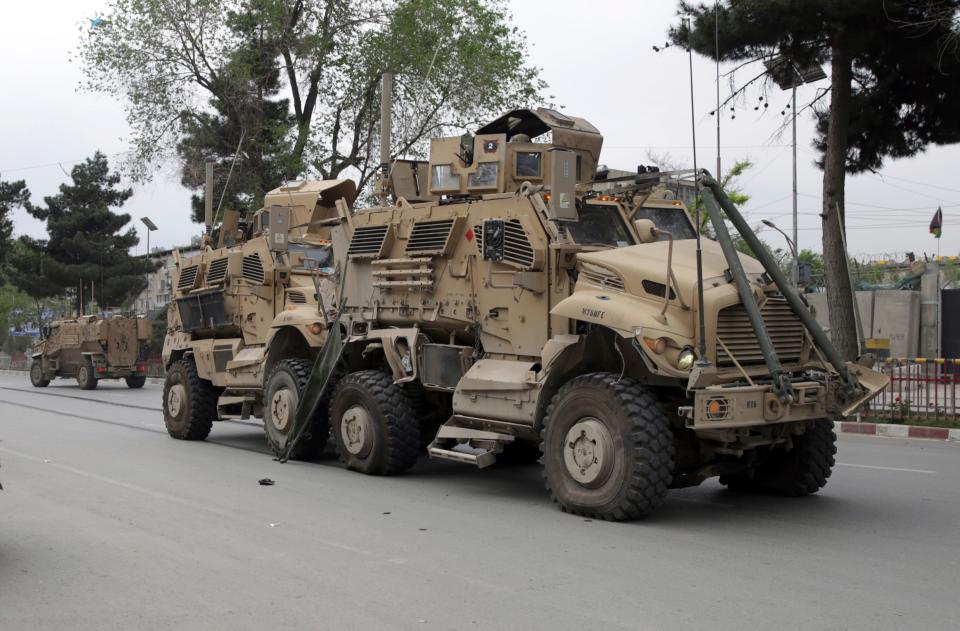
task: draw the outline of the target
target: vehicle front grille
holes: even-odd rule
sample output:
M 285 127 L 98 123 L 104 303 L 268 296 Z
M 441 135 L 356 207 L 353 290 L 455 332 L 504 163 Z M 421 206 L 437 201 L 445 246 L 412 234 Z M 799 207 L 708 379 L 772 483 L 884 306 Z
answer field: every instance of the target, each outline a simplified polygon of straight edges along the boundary
M 306 299 L 305 295 L 301 292 L 297 291 L 287 291 L 287 298 L 289 303 L 298 304 L 306 304 Z
M 781 363 L 785 364 L 800 361 L 804 339 L 804 327 L 783 296 L 773 296 L 768 299 L 761 309 L 761 313 L 765 327 Z M 717 326 L 717 336 L 742 366 L 762 365 L 764 362 L 760 346 L 745 309 L 741 303 L 720 310 Z M 718 342 L 717 347 L 717 365 L 724 367 L 734 366 L 733 360 Z

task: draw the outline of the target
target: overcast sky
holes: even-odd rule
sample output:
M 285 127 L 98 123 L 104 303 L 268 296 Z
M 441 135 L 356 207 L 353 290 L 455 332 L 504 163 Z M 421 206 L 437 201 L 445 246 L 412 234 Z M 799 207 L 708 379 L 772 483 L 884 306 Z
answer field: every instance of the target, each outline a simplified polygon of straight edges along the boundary
M 551 0 L 512 0 L 514 21 L 529 34 L 531 63 L 541 68 L 555 102 L 592 122 L 606 138 L 600 162 L 626 170 L 649 162 L 647 153 L 668 154 L 679 164 L 692 165 L 687 55 L 676 47 L 657 53 L 651 47 L 664 44 L 666 30 L 675 19 L 675 0 L 613 1 Z M 99 149 L 117 161 L 127 149 L 127 129 L 121 104 L 105 96 L 78 92 L 79 68 L 68 61 L 87 19 L 98 15 L 105 2 L 92 0 L 5 3 L 0 29 L 0 83 L 4 88 L 0 106 L 0 180 L 25 179 L 37 203 L 66 179 L 71 166 Z M 909 251 L 935 253 L 938 245 L 927 229 L 936 206 L 943 205 L 944 225 L 941 254 L 957 254 L 960 249 L 960 178 L 956 175 L 960 146 L 933 147 L 916 158 L 887 162 L 880 175 L 866 174 L 847 178 L 848 239 L 851 252 L 857 256 L 886 257 Z M 724 166 L 748 157 L 756 165 L 741 178 L 741 186 L 752 198 L 743 209 L 754 224 L 767 217 L 789 232 L 791 221 L 791 154 L 789 133 L 775 138 L 789 94 L 773 90 L 768 110 L 753 111 L 761 93 L 753 91 L 732 120 L 728 109 L 721 119 L 721 156 Z M 175 167 L 167 164 L 149 183 L 134 185 L 134 195 L 122 209 L 133 216 L 145 248 L 145 229 L 138 218 L 148 214 L 158 226 L 150 245 L 168 247 L 184 244 L 201 229 L 189 220 L 189 194 L 179 185 Z M 798 122 L 800 247 L 819 250 L 821 174 L 813 165 L 812 120 L 805 114 Z M 709 60 L 694 57 L 698 164 L 715 171 L 715 119 L 709 115 L 715 100 L 714 66 Z M 42 224 L 19 211 L 14 218 L 17 234 L 44 235 Z M 797 93 L 800 104 L 812 97 L 816 87 L 806 87 Z M 768 230 L 763 236 L 777 247 L 783 242 Z M 728 83 L 721 79 L 721 95 L 729 93 Z M 584 18 L 585 7 L 595 11 L 595 17 Z

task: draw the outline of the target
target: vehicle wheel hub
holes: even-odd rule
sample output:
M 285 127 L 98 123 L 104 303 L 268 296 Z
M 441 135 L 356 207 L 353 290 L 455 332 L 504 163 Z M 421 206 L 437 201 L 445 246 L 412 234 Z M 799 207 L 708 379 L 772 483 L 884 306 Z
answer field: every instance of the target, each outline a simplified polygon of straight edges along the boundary
M 346 411 L 342 417 L 341 428 L 342 443 L 349 453 L 359 457 L 364 457 L 370 452 L 373 440 L 372 421 L 370 414 L 366 409 L 360 406 L 353 406 Z
M 294 404 L 290 391 L 284 388 L 276 391 L 273 395 L 271 401 L 271 422 L 278 431 L 285 432 L 289 425 L 295 412 L 296 405 Z
M 179 417 L 186 398 L 186 388 L 181 384 L 174 384 L 169 390 L 167 396 L 167 405 L 169 414 L 173 417 Z
M 594 418 L 586 417 L 575 423 L 567 433 L 564 443 L 564 463 L 569 474 L 581 485 L 588 488 L 596 488 L 606 482 L 613 467 L 614 459 L 613 442 L 609 432 L 602 422 Z

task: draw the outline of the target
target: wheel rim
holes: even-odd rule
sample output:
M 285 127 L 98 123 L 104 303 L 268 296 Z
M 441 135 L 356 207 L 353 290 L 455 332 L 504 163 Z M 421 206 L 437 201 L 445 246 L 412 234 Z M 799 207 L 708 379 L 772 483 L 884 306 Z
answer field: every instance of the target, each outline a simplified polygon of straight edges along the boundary
M 169 388 L 167 396 L 168 413 L 173 417 L 179 417 L 181 413 L 186 397 L 186 388 L 181 384 L 176 384 Z
M 80 381 L 85 384 L 88 380 L 88 369 L 85 367 L 81 367 L 79 375 Z
M 42 378 L 42 369 L 39 364 L 34 364 L 32 368 L 32 376 L 35 381 L 40 381 Z
M 296 407 L 296 403 L 293 399 L 292 392 L 284 387 L 275 391 L 271 399 L 270 410 L 271 422 L 276 429 L 281 432 L 286 432 L 292 420 Z
M 573 425 L 567 433 L 564 442 L 564 464 L 569 475 L 581 485 L 587 488 L 596 488 L 606 482 L 613 467 L 615 457 L 612 437 L 604 424 L 596 418 L 585 417 Z
M 371 449 L 373 440 L 372 419 L 368 411 L 361 406 L 357 405 L 350 408 L 343 414 L 340 426 L 341 430 L 342 443 L 349 453 L 359 457 L 365 457 Z

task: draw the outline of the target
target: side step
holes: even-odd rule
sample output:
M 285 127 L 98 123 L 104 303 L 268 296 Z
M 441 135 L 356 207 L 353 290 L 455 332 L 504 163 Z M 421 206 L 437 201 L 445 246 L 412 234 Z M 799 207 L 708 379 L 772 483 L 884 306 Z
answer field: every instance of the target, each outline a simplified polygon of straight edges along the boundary
M 254 395 L 221 395 L 218 399 L 217 404 L 218 420 L 225 420 L 233 419 L 246 420 L 250 418 L 255 400 Z M 226 411 L 224 410 L 239 405 L 241 409 L 239 415 L 235 411 Z
M 454 418 L 438 430 L 436 437 L 427 449 L 428 455 L 432 458 L 442 459 L 474 465 L 481 469 L 496 463 L 497 454 L 502 452 L 504 445 L 512 443 L 516 438 L 512 435 L 457 426 Z

